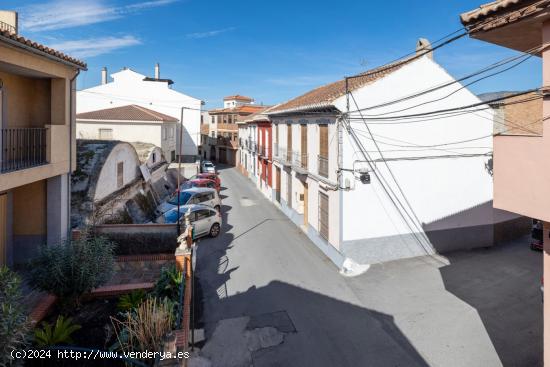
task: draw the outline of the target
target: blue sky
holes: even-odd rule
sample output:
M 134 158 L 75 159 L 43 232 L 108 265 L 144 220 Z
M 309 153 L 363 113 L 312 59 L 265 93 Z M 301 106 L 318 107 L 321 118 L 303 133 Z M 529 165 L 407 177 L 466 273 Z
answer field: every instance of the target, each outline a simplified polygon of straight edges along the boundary
M 254 97 L 258 103 L 273 104 L 292 98 L 318 86 L 380 65 L 413 51 L 417 38 L 424 37 L 434 40 L 460 28 L 459 13 L 478 7 L 482 0 L 443 1 L 414 1 L 396 0 L 387 3 L 359 0 L 271 1 L 157 0 L 70 0 L 36 1 L 5 0 L 2 5 L 4 9 L 14 9 L 20 12 L 20 34 L 86 60 L 89 70 L 79 76 L 78 89 L 91 87 L 100 83 L 100 70 L 105 65 L 111 73 L 125 66 L 151 76 L 155 62 L 161 63 L 161 76 L 175 80 L 175 89 L 204 100 L 208 109 L 221 105 L 223 96 L 237 93 Z M 435 59 L 453 75 L 459 77 L 515 53 L 506 49 L 469 38 L 463 39 L 436 51 Z M 502 90 L 518 90 L 541 86 L 540 59 L 534 58 L 515 69 L 471 87 L 475 93 Z

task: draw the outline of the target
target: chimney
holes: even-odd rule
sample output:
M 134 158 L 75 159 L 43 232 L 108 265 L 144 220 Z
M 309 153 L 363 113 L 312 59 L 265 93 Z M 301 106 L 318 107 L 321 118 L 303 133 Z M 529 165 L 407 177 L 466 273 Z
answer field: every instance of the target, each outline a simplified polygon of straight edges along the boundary
M 101 84 L 103 85 L 107 84 L 107 68 L 105 67 L 103 67 L 101 71 Z
M 433 54 L 431 44 L 427 39 L 423 38 L 419 38 L 416 44 L 416 53 L 417 55 L 422 54 L 424 54 L 431 59 L 433 59 Z
M 156 63 L 155 65 L 155 69 L 154 69 L 155 71 L 154 76 L 156 80 L 160 79 L 160 67 L 159 63 Z
M 14 11 L 10 11 L 0 10 L 0 31 L 6 31 L 12 34 L 18 34 L 18 13 Z

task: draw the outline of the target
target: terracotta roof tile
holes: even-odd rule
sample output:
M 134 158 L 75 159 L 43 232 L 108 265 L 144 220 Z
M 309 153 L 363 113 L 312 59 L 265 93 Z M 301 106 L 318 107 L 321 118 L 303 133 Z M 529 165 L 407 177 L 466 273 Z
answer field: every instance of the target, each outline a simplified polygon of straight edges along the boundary
M 293 99 L 276 106 L 266 113 L 271 114 L 278 114 L 287 112 L 302 111 L 318 108 L 328 108 L 333 107 L 332 103 L 338 98 L 346 94 L 345 78 L 338 81 L 322 86 Z M 394 72 L 415 59 L 414 56 L 394 63 L 385 65 L 368 71 L 361 74 L 361 76 L 349 79 L 348 84 L 349 91 L 353 91 L 378 80 Z
M 84 62 L 75 58 L 69 56 L 59 51 L 50 48 L 46 46 L 28 39 L 6 30 L 0 30 L 0 41 L 5 41 L 5 39 L 8 39 L 23 46 L 27 46 L 33 48 L 38 52 L 42 52 L 55 57 L 63 61 L 73 64 L 79 68 L 83 69 L 87 69 L 87 64 Z
M 102 120 L 117 121 L 121 120 L 128 121 L 151 121 L 174 122 L 178 122 L 179 120 L 171 116 L 136 105 L 128 105 L 124 106 L 92 111 L 77 114 L 76 119 L 97 120 Z
M 533 0 L 498 0 L 492 2 L 481 5 L 478 8 L 468 12 L 463 13 L 460 17 L 463 24 L 466 25 L 479 21 L 498 12 L 508 10 L 512 8 L 519 7 L 525 7 L 541 1 Z
M 240 106 L 233 108 L 226 108 L 214 109 L 209 111 L 209 114 L 221 114 L 228 113 L 237 114 L 241 114 L 245 115 L 257 112 L 262 110 L 265 109 L 265 106 L 247 105 L 242 105 L 244 106 Z
M 233 95 L 231 96 L 227 96 L 223 98 L 224 102 L 226 100 L 237 100 L 248 101 L 252 101 L 255 99 L 246 96 L 238 95 Z

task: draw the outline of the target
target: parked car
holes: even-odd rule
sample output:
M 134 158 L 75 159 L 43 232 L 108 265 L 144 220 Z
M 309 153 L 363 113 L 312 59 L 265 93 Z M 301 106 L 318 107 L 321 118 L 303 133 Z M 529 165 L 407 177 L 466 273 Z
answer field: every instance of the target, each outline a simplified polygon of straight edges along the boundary
M 188 180 L 181 184 L 180 189 L 181 190 L 190 189 L 188 188 L 197 187 L 203 187 L 212 188 L 219 192 L 220 190 L 220 186 L 218 186 L 214 180 L 197 178 L 198 179 L 192 179 Z
M 197 179 L 205 179 L 214 180 L 218 186 L 221 186 L 221 180 L 218 174 L 216 173 L 200 173 L 196 175 L 195 175 L 190 178 L 190 180 Z
M 210 161 L 203 161 L 201 165 L 201 172 L 204 173 L 216 173 L 216 168 L 214 164 Z
M 179 203 L 180 205 L 202 204 L 213 208 L 221 212 L 221 200 L 216 190 L 211 188 L 194 187 L 189 189 L 179 191 Z M 178 193 L 176 192 L 165 202 L 159 205 L 156 210 L 155 213 L 157 217 L 170 210 L 177 207 L 178 203 Z
M 204 205 L 191 204 L 189 205 L 180 206 L 179 217 L 180 223 L 185 224 L 185 213 L 191 210 L 190 217 L 190 221 L 194 227 L 193 237 L 196 238 L 207 235 L 212 237 L 216 237 L 219 235 L 221 227 L 222 219 L 219 211 Z M 156 221 L 158 223 L 176 223 L 178 219 L 178 211 L 176 207 L 159 216 Z

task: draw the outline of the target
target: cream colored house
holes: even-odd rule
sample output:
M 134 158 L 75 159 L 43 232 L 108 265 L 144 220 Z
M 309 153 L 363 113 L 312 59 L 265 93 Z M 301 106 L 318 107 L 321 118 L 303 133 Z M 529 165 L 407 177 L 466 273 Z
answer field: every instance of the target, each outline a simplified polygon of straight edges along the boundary
M 17 34 L 17 14 L 12 12 L 0 12 L 0 265 L 11 265 L 26 262 L 40 245 L 57 243 L 66 237 L 69 231 L 70 211 L 70 172 L 75 169 L 75 99 L 76 79 L 81 70 L 86 70 L 85 63 L 22 37 Z

